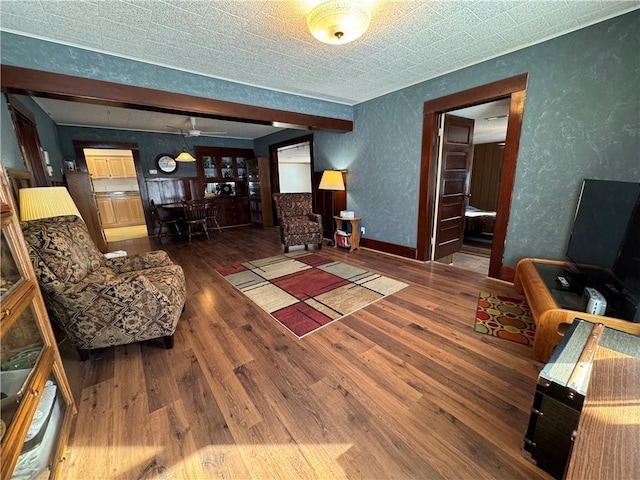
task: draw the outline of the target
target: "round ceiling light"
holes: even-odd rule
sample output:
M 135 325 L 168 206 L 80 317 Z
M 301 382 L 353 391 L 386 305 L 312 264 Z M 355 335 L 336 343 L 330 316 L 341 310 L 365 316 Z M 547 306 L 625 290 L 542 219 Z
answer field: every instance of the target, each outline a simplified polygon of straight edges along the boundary
M 310 31 L 313 36 L 320 41 L 330 44 L 343 44 L 348 43 L 362 36 L 367 29 L 371 19 L 369 10 L 363 4 L 356 1 L 342 0 L 333 0 L 322 4 L 313 9 L 309 14 L 307 18 L 307 24 Z

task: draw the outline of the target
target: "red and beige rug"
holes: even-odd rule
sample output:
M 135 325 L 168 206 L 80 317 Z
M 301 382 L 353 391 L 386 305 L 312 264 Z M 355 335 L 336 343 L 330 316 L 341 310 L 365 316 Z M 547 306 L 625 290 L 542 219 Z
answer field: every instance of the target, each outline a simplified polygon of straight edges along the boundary
M 346 264 L 334 261 L 317 253 L 295 252 L 226 267 L 218 270 L 225 279 L 299 338 L 408 286 L 407 284 Z
M 474 330 L 478 332 L 509 340 L 527 345 L 532 345 L 535 334 L 535 324 L 529 307 L 523 299 L 488 293 L 480 291 L 477 307 L 476 317 Z

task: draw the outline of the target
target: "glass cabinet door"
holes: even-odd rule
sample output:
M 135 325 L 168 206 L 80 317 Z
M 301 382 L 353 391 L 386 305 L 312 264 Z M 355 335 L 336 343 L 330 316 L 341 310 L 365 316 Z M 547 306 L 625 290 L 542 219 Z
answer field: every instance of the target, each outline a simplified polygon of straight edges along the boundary
M 59 387 L 60 383 L 54 374 L 51 374 L 44 384 L 38 405 L 34 413 L 24 442 L 14 469 L 12 479 L 20 480 L 27 479 L 48 478 L 57 467 L 60 461 L 56 456 L 59 450 L 58 446 L 60 435 L 69 406 L 64 397 Z
M 246 158 L 242 157 L 236 157 L 237 172 L 237 176 L 238 180 L 245 180 L 247 176 L 247 162 Z
M 16 263 L 10 242 L 8 240 L 6 231 L 3 227 L 0 242 L 0 258 L 1 262 L 0 273 L 0 303 L 10 296 L 13 291 L 20 286 L 24 279 L 24 276 L 20 268 Z
M 29 305 L 19 315 L 3 336 L 0 346 L 0 398 L 2 427 L 3 434 L 10 425 L 25 394 L 25 389 L 44 347 L 44 342 L 37 326 L 33 305 Z
M 231 180 L 235 179 L 235 174 L 233 166 L 233 159 L 230 155 L 221 157 L 222 177 L 225 180 Z
M 216 179 L 220 178 L 219 165 L 218 159 L 213 155 L 206 155 L 202 157 L 203 168 L 204 174 L 205 179 Z

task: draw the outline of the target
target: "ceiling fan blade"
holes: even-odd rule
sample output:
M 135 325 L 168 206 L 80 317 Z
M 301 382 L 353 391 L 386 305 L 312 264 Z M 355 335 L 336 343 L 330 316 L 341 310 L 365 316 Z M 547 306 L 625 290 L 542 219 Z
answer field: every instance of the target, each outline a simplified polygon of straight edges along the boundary
M 226 134 L 229 132 L 223 131 L 200 131 L 200 135 L 215 135 Z

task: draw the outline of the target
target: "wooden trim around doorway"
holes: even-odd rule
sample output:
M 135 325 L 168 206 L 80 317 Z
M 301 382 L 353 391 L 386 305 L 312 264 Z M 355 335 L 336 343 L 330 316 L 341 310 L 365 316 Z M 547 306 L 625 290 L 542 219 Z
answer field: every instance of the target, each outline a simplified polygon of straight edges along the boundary
M 429 259 L 431 244 L 431 226 L 433 222 L 437 169 L 438 119 L 441 114 L 458 109 L 510 97 L 511 101 L 503 161 L 503 169 L 501 174 L 489 273 L 489 277 L 500 278 L 507 229 L 519 146 L 528 73 L 516 76 L 428 101 L 424 103 L 423 133 L 420 172 L 419 214 L 416 259 L 424 261 Z

